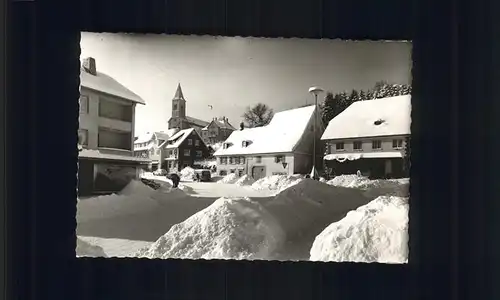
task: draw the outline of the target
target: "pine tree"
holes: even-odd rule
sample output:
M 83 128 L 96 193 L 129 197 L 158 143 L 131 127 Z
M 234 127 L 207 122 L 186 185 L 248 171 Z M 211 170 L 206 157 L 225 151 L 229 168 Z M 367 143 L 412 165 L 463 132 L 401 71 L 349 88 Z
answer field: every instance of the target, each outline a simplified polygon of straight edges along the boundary
M 328 91 L 321 106 L 322 118 L 324 124 L 328 124 L 329 121 L 334 117 L 335 113 L 335 107 L 337 104 L 332 93 Z
M 359 93 L 357 90 L 352 90 L 351 94 L 349 96 L 349 105 L 360 100 Z
M 364 90 L 361 90 L 359 93 L 359 100 L 362 101 L 367 100 L 367 96 Z

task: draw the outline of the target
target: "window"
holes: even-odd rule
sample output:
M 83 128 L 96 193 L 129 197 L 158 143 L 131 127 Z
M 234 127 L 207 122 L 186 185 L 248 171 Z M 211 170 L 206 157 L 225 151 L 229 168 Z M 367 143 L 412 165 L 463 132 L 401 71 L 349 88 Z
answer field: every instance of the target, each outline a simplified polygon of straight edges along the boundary
M 280 163 L 285 162 L 285 157 L 281 155 L 279 156 L 275 156 L 275 163 Z
M 191 146 L 193 145 L 193 140 L 192 139 L 188 139 L 188 145 Z
M 98 147 L 118 149 L 128 150 L 132 150 L 132 141 L 131 132 L 118 131 L 105 128 L 99 128 L 98 133 Z
M 393 140 L 393 148 L 396 149 L 402 149 L 403 147 L 403 140 L 401 139 L 397 139 Z
M 177 149 L 174 149 L 173 151 L 173 155 L 176 156 L 177 156 L 177 152 L 178 154 Z
M 234 174 L 236 170 L 235 169 L 231 169 L 230 172 L 232 174 Z
M 79 104 L 80 105 L 79 112 L 83 114 L 87 114 L 88 112 L 89 101 L 89 97 L 85 95 L 80 95 Z
M 353 144 L 353 149 L 356 150 L 362 150 L 362 142 L 360 141 L 355 141 Z
M 197 158 L 201 158 L 203 155 L 203 154 L 201 150 L 197 150 L 196 152 L 196 156 Z
M 245 157 L 240 157 L 240 162 L 241 164 L 245 164 Z
M 219 173 L 220 176 L 226 176 L 227 175 L 227 171 L 223 170 L 222 169 Z
M 345 150 L 344 149 L 344 143 L 342 142 L 338 142 L 340 143 L 336 143 L 335 146 L 337 151 Z
M 234 158 L 235 160 L 235 164 L 240 164 L 240 157 L 236 157 Z
M 223 145 L 223 149 L 226 149 L 230 147 L 231 145 L 231 143 L 224 143 Z
M 186 157 L 190 156 L 190 149 L 184 149 L 184 156 Z
M 262 157 L 261 156 L 257 156 L 256 159 L 256 163 L 261 163 L 262 161 Z
M 132 122 L 133 116 L 133 106 L 130 104 L 123 104 L 110 100 L 100 97 L 99 100 L 99 116 L 102 117 L 119 120 L 127 122 Z
M 161 150 L 159 149 L 157 149 L 156 152 L 157 155 L 160 155 Z
M 379 149 L 383 148 L 381 146 L 381 141 L 379 140 L 376 140 L 372 141 L 372 149 Z
M 169 169 L 172 168 L 172 163 L 173 162 L 169 161 L 168 160 L 167 165 Z
M 243 169 L 239 169 L 238 171 L 238 175 L 239 177 L 243 176 L 244 170 Z
M 150 155 L 154 155 L 154 149 L 151 149 L 150 151 Z
M 234 158 L 233 157 L 229 157 L 229 164 L 234 164 Z
M 227 164 L 227 157 L 220 157 L 220 163 L 223 164 Z
M 79 129 L 78 132 L 78 144 L 84 146 L 88 146 L 88 130 L 84 129 Z
M 200 145 L 200 141 L 199 140 L 195 140 L 195 146 L 199 146 Z
M 177 103 L 174 103 L 173 105 L 173 109 L 174 111 L 178 109 Z

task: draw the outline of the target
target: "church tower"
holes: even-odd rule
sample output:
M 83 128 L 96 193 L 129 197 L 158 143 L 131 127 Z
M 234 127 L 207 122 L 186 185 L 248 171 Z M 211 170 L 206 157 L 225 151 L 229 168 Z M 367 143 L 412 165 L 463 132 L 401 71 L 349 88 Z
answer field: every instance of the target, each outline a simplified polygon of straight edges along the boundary
M 174 97 L 172 100 L 172 117 L 184 119 L 186 118 L 186 101 L 183 95 L 182 89 L 180 83 L 179 83 Z
M 179 82 L 176 92 L 172 101 L 172 111 L 171 109 L 172 114 L 170 120 L 168 121 L 168 125 L 169 129 L 175 128 L 184 129 L 188 128 L 188 125 L 186 117 L 186 101 L 183 95 L 182 88 Z

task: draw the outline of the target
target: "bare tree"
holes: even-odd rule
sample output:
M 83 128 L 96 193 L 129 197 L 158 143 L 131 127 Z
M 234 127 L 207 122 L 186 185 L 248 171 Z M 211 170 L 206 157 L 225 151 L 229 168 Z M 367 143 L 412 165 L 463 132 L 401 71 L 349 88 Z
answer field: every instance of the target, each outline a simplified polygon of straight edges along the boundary
M 253 127 L 260 127 L 269 124 L 274 115 L 273 109 L 271 109 L 267 104 L 259 103 L 252 107 L 247 107 L 246 112 L 242 116 L 244 120 L 248 127 L 252 128 Z

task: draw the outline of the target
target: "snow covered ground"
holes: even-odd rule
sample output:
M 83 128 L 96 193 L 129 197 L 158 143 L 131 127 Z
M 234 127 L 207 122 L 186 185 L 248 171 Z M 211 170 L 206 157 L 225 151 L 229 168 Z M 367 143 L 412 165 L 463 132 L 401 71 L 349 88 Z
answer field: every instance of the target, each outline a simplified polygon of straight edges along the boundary
M 317 236 L 310 251 L 310 260 L 317 261 L 337 261 L 395 263 L 407 263 L 408 255 L 408 198 L 389 196 L 381 196 L 366 205 L 360 207 L 354 211 L 349 212 L 341 221 L 333 223 Z
M 161 187 L 155 190 L 139 182 L 134 182 L 118 195 L 104 196 L 78 201 L 77 234 L 81 242 L 100 247 L 104 255 L 120 257 L 136 256 L 148 258 L 191 258 L 305 260 L 316 260 L 404 262 L 408 252 L 401 245 L 406 243 L 407 207 L 398 204 L 399 199 L 407 199 L 408 180 L 373 181 L 345 176 L 336 178 L 328 183 L 311 180 L 298 175 L 291 176 L 279 175 L 264 178 L 255 182 L 250 177 L 234 178 L 226 183 L 182 182 L 178 189 L 172 189 L 170 181 L 164 176 L 143 175 L 147 178 L 160 183 Z M 399 197 L 382 195 L 392 195 L 396 189 Z M 392 213 L 398 221 L 390 219 Z M 371 235 L 361 238 L 362 233 Z

